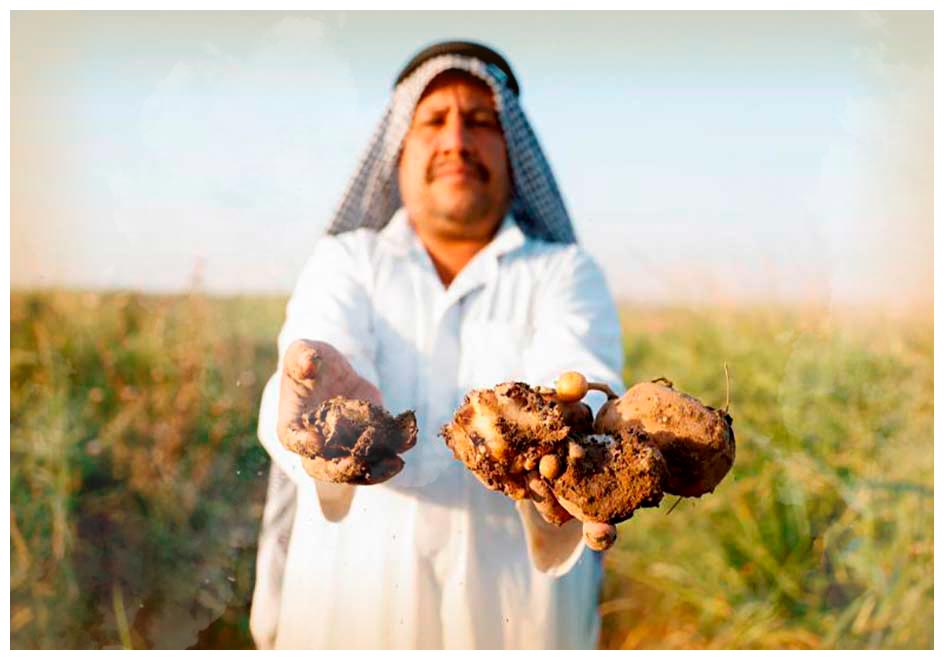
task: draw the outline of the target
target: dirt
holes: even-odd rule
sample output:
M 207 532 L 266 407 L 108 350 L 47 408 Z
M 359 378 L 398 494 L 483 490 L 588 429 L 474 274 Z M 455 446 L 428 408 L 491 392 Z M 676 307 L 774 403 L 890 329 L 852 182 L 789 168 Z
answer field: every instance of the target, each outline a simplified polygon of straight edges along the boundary
M 666 468 L 660 453 L 641 431 L 629 429 L 610 438 L 593 434 L 593 419 L 591 409 L 583 403 L 563 404 L 522 382 L 498 384 L 493 390 L 475 390 L 469 393 L 451 421 L 443 427 L 441 434 L 457 459 L 463 462 L 485 486 L 516 499 L 534 497 L 534 488 L 528 489 L 528 480 L 541 479 L 559 499 L 563 497 L 577 511 L 569 511 L 579 519 L 615 523 L 626 519 L 639 507 L 659 505 L 662 495 L 661 484 Z M 550 476 L 541 476 L 538 468 L 544 456 L 555 456 L 558 470 Z
M 643 431 L 633 428 L 621 429 L 617 436 L 587 435 L 572 441 L 579 449 L 568 447 L 566 470 L 558 477 L 549 482 L 555 495 L 579 510 L 578 518 L 615 524 L 631 517 L 637 508 L 659 506 L 663 495 L 662 483 L 667 471 L 666 461 Z
M 529 496 L 527 484 L 528 473 L 536 468 L 541 457 L 552 452 L 565 441 L 570 431 L 561 406 L 522 382 L 503 383 L 492 390 L 475 390 L 469 393 L 449 424 L 443 427 L 441 434 L 457 459 L 463 462 L 487 488 L 504 493 L 514 499 L 522 499 Z
M 366 401 L 335 397 L 324 402 L 304 419 L 306 429 L 312 432 L 312 442 L 299 453 L 308 458 L 308 470 L 324 480 L 355 484 L 372 484 L 386 480 L 403 469 L 403 460 L 397 455 L 413 448 L 417 439 L 417 425 L 413 411 L 406 411 L 395 418 L 382 408 Z
M 727 412 L 706 406 L 687 394 L 674 390 L 671 383 L 639 383 L 620 397 L 607 401 L 594 420 L 590 408 L 582 403 L 559 403 L 553 391 L 516 382 L 470 392 L 451 421 L 440 432 L 456 458 L 464 463 L 485 486 L 516 499 L 529 498 L 541 503 L 552 494 L 563 508 L 560 516 L 544 513 L 554 524 L 563 524 L 569 514 L 581 520 L 615 524 L 627 519 L 639 508 L 659 506 L 664 493 L 695 497 L 712 491 L 732 467 L 735 448 L 731 416 Z

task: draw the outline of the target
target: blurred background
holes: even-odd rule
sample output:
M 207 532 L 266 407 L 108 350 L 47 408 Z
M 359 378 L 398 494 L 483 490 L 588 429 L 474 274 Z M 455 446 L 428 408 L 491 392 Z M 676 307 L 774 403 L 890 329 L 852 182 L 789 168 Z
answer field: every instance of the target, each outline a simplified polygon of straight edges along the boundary
M 623 316 L 627 384 L 664 375 L 713 406 L 724 404 L 726 362 L 739 456 L 732 473 L 712 495 L 643 512 L 621 526 L 619 546 L 607 553 L 601 648 L 931 648 L 933 640 L 932 12 L 28 12 L 11 14 L 11 645 L 15 648 L 249 648 L 248 612 L 268 458 L 254 436 L 261 388 L 276 365 L 276 339 L 288 294 L 385 107 L 395 74 L 417 49 L 446 37 L 480 40 L 504 52 L 522 83 L 522 103 L 554 168 L 581 241 L 605 270 Z

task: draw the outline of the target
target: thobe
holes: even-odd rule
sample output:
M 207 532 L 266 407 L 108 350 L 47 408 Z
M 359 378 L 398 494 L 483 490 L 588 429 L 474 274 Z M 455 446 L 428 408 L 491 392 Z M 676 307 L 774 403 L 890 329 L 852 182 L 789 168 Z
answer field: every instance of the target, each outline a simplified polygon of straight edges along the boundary
M 265 387 L 259 421 L 259 437 L 274 460 L 297 486 L 297 498 L 274 634 L 276 648 L 593 648 L 599 631 L 598 600 L 602 575 L 600 555 L 585 548 L 578 520 L 558 528 L 544 522 L 528 500 L 517 502 L 485 488 L 452 454 L 438 434 L 469 390 L 514 380 L 550 387 L 559 373 L 572 369 L 621 391 L 622 348 L 617 312 L 599 267 L 578 245 L 546 243 L 527 238 L 508 215 L 493 240 L 445 287 L 402 208 L 380 232 L 362 229 L 319 239 L 287 306 L 287 317 L 279 337 L 279 369 Z M 414 409 L 419 427 L 418 444 L 402 456 L 407 466 L 384 484 L 355 487 L 349 511 L 339 516 L 328 494 L 303 471 L 299 457 L 284 449 L 277 438 L 278 380 L 287 347 L 298 338 L 329 342 L 345 355 L 359 375 L 377 385 L 391 414 Z M 586 400 L 596 411 L 604 396 L 592 391 Z

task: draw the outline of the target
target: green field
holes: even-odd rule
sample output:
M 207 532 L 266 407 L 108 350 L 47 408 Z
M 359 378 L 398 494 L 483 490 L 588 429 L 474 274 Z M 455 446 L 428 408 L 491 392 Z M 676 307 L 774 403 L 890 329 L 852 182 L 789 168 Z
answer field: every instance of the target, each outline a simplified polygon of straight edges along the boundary
M 884 321 L 866 312 L 833 314 L 813 309 L 640 308 L 625 306 L 626 383 L 663 376 L 713 406 L 725 402 L 724 362 L 730 371 L 730 408 L 738 441 L 735 468 L 713 495 L 676 504 L 673 496 L 621 525 L 618 545 L 606 555 L 602 647 L 610 648 L 931 648 L 933 644 L 933 323 L 929 315 Z M 275 340 L 284 309 L 284 298 L 211 299 L 199 295 L 168 297 L 121 294 L 13 292 L 11 302 L 11 642 L 12 648 L 249 648 L 248 611 L 253 582 L 255 545 L 269 460 L 254 436 L 259 397 L 276 360 Z

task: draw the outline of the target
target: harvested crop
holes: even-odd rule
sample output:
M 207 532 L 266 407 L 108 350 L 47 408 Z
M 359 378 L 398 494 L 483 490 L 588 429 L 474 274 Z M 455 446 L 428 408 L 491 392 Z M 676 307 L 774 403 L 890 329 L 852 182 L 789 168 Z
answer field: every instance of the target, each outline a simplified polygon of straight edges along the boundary
M 558 400 L 564 402 L 573 402 L 580 401 L 587 393 L 589 388 L 589 384 L 584 376 L 578 372 L 569 371 L 562 374 L 556 381 L 555 386 Z
M 288 448 L 304 457 L 306 464 L 306 471 L 317 479 L 361 485 L 380 483 L 399 473 L 405 464 L 399 455 L 416 445 L 417 425 L 413 411 L 405 412 L 394 418 L 382 408 L 366 401 L 335 397 L 325 401 L 313 412 L 303 417 L 305 443 Z
M 570 440 L 566 468 L 560 475 L 552 480 L 552 488 L 564 508 L 572 515 L 583 522 L 593 521 L 614 523 L 629 519 L 637 508 L 658 506 L 663 496 L 662 482 L 667 471 L 666 463 L 658 449 L 648 442 L 644 434 L 633 428 L 620 429 L 614 436 L 592 434 Z
M 451 421 L 443 427 L 441 434 L 457 459 L 463 462 L 485 486 L 516 499 L 531 498 L 543 502 L 551 492 L 567 513 L 583 521 L 618 522 L 631 516 L 635 508 L 658 505 L 662 495 L 661 482 L 666 467 L 658 450 L 641 442 L 631 430 L 621 435 L 619 443 L 593 433 L 591 408 L 580 402 L 560 403 L 553 390 L 531 387 L 523 382 L 502 383 L 492 389 L 472 390 Z M 570 517 L 562 512 L 555 522 L 560 525 Z
M 523 383 L 514 382 L 501 384 L 493 389 L 474 390 L 467 395 L 463 404 L 456 412 L 452 422 L 443 427 L 441 434 L 457 459 L 464 463 L 486 487 L 504 493 L 514 499 L 522 499 L 529 496 L 528 481 L 530 472 L 539 473 L 535 470 L 544 456 L 556 453 L 564 446 L 571 427 L 566 422 L 563 409 L 556 400 Z
M 658 383 L 643 383 L 632 388 L 620 398 L 605 384 L 588 382 L 577 372 L 569 372 L 558 379 L 555 390 L 515 382 L 470 392 L 441 434 L 456 458 L 464 463 L 485 486 L 516 499 L 529 498 L 542 503 L 546 518 L 560 525 L 572 516 L 582 521 L 615 524 L 631 517 L 637 508 L 658 506 L 665 492 L 694 497 L 713 490 L 734 461 L 734 438 L 729 414 L 704 406 L 692 397 Z M 606 392 L 608 399 L 594 421 L 590 408 L 576 397 L 594 389 Z M 559 505 L 546 505 L 551 494 Z
M 596 433 L 613 434 L 624 428 L 639 428 L 656 445 L 666 460 L 669 470 L 663 487 L 666 493 L 689 497 L 697 497 L 713 491 L 733 465 L 735 454 L 735 441 L 730 414 L 725 411 L 706 406 L 693 397 L 674 389 L 671 382 L 662 380 L 640 383 L 631 388 L 620 398 L 608 400 L 600 410 L 593 427 Z

